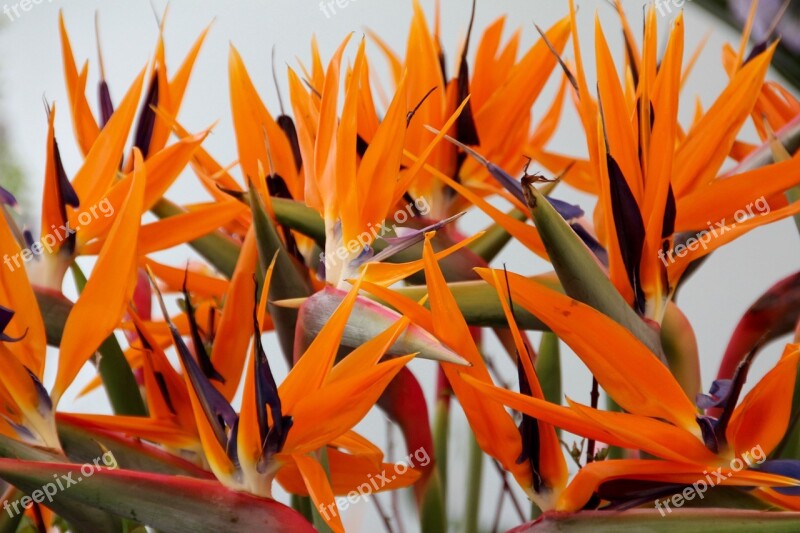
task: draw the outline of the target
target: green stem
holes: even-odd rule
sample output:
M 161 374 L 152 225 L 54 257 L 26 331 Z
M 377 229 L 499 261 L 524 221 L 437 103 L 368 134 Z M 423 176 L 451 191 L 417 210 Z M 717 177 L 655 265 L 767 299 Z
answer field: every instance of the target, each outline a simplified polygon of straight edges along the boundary
M 445 397 L 440 397 L 437 402 L 434 418 L 433 437 L 435 455 L 437 459 L 436 464 L 438 474 L 440 479 L 441 489 L 443 494 L 447 495 L 447 475 L 448 449 L 449 417 L 449 399 Z
M 447 522 L 445 504 L 445 496 L 442 489 L 442 484 L 438 468 L 431 475 L 428 481 L 421 506 L 420 517 L 420 530 L 429 533 L 445 533 L 447 530 Z
M 561 373 L 559 339 L 553 332 L 543 332 L 539 348 L 536 366 L 536 372 L 539 378 L 545 398 L 548 402 L 560 405 L 562 401 L 562 380 Z
M 304 516 L 309 522 L 313 522 L 314 519 L 312 509 L 312 503 L 310 497 L 293 494 L 291 496 L 291 507 Z
M 133 372 L 113 332 L 98 348 L 100 355 L 97 367 L 105 388 L 114 413 L 118 415 L 137 416 L 147 416 L 147 411 Z M 78 292 L 82 292 L 87 282 L 87 279 L 77 264 L 73 263 L 71 268 Z
M 468 471 L 468 475 L 466 497 L 465 521 L 464 529 L 465 533 L 477 533 L 479 526 L 480 499 L 482 483 L 483 457 L 483 453 L 474 436 L 470 433 Z

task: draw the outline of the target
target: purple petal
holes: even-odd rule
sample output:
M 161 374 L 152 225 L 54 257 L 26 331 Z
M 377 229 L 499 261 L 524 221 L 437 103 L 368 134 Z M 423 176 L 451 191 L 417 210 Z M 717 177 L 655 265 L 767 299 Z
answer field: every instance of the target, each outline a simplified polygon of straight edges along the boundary
M 401 228 L 404 235 L 395 237 L 381 237 L 390 245 L 379 253 L 372 257 L 371 261 L 378 262 L 382 261 L 424 240 L 426 232 L 436 231 L 465 214 L 464 211 L 453 216 L 420 229 Z
M 281 451 L 293 422 L 291 416 L 283 416 L 278 388 L 271 370 L 268 359 L 261 340 L 261 332 L 258 320 L 258 285 L 254 274 L 255 295 L 253 313 L 253 322 L 256 353 L 254 364 L 257 410 L 261 441 L 263 444 L 262 459 L 267 462 L 272 455 Z M 269 408 L 273 419 L 273 424 L 270 428 L 266 408 Z
M 139 148 L 142 154 L 143 158 L 147 158 L 153 133 L 156 117 L 153 107 L 157 107 L 159 102 L 158 71 L 156 70 L 153 75 L 146 98 L 141 107 L 135 133 L 134 141 L 134 145 Z
M 718 379 L 713 382 L 709 390 L 709 394 L 698 394 L 696 398 L 696 403 L 697 407 L 704 410 L 714 407 L 724 407 L 731 392 L 732 386 L 732 379 Z
M 12 208 L 17 206 L 17 201 L 14 195 L 10 192 L 1 186 L 0 187 L 0 203 L 7 205 Z
M 770 460 L 763 463 L 757 469 L 764 472 L 796 479 L 800 484 L 800 461 L 788 459 L 779 459 L 775 460 Z M 800 496 L 800 486 L 796 487 L 771 487 L 777 492 L 785 495 L 794 496 Z

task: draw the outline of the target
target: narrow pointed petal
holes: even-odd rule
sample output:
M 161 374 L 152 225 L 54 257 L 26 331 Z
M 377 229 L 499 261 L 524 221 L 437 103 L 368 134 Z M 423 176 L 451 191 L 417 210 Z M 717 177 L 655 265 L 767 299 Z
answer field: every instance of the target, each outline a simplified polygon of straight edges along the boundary
M 286 407 L 286 413 L 293 418 L 294 423 L 286 441 L 284 450 L 291 453 L 308 453 L 351 430 L 370 410 L 393 378 L 414 356 L 398 357 L 330 383 L 312 392 L 307 392 L 290 407 Z M 283 388 L 285 381 L 280 390 L 283 396 Z
M 140 153 L 134 151 L 134 169 L 125 201 L 114 222 L 87 284 L 67 319 L 62 340 L 56 380 L 53 391 L 53 399 L 55 405 L 81 368 L 101 343 L 116 327 L 133 294 L 136 282 L 136 247 L 130 243 L 137 242 L 146 175 Z
M 134 81 L 131 87 L 109 122 L 100 133 L 88 153 L 81 168 L 76 174 L 72 182 L 75 190 L 84 205 L 92 205 L 97 203 L 112 183 L 117 173 L 134 116 L 141 91 L 144 77 L 143 70 Z
M 334 533 L 344 533 L 344 527 L 341 521 L 340 515 L 329 480 L 325 471 L 321 465 L 317 461 L 306 455 L 297 454 L 293 456 L 294 461 L 302 477 L 306 487 L 316 509 L 326 509 L 330 512 L 320 514 Z
M 71 45 L 64 21 L 63 12 L 59 12 L 59 30 L 62 52 L 63 67 L 66 81 L 67 91 L 73 120 L 73 125 L 78 143 L 84 156 L 89 153 L 100 132 L 100 129 L 91 111 L 85 95 L 85 71 L 83 75 L 83 82 L 80 81 Z

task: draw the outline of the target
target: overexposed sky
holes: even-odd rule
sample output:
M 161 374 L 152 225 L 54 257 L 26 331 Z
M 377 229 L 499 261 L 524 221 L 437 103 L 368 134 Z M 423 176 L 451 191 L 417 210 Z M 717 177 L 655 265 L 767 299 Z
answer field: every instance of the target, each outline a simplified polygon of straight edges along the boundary
M 228 99 L 227 64 L 229 46 L 235 46 L 241 53 L 258 90 L 271 110 L 278 111 L 271 71 L 270 49 L 275 45 L 282 92 L 286 96 L 285 67 L 308 61 L 311 36 L 316 35 L 325 62 L 347 33 L 372 28 L 397 51 L 403 52 L 411 14 L 410 0 L 344 0 L 323 12 L 317 0 L 172 0 L 166 26 L 167 59 L 173 72 L 199 33 L 213 20 L 212 29 L 200 55 L 179 118 L 188 129 L 197 131 L 219 121 L 204 147 L 224 165 L 237 159 Z M 78 65 L 89 59 L 89 94 L 94 95 L 98 73 L 94 20 L 98 10 L 107 78 L 115 104 L 153 53 L 157 35 L 156 9 L 160 16 L 166 4 L 161 0 L 148 1 L 44 0 L 16 16 L 0 15 L 0 109 L 14 155 L 26 175 L 28 206 L 38 205 L 45 154 L 46 120 L 41 97 L 57 103 L 56 131 L 68 175 L 73 176 L 80 164 L 67 106 L 58 35 L 58 11 L 63 10 Z M 774 282 L 795 271 L 800 263 L 800 245 L 796 228 L 789 220 L 755 231 L 713 255 L 682 291 L 680 305 L 693 323 L 700 346 L 704 384 L 709 386 L 735 323 L 751 302 Z M 686 6 L 686 45 L 687 57 L 708 31 L 711 38 L 685 89 L 681 115 L 686 121 L 693 111 L 695 94 L 708 107 L 728 80 L 720 64 L 721 46 L 739 38 L 727 27 L 687 1 Z M 545 28 L 568 13 L 566 0 L 482 0 L 478 2 L 475 31 L 477 35 L 498 16 L 507 13 L 506 39 L 517 26 L 522 29 L 523 48 L 535 41 L 534 22 Z M 612 48 L 621 58 L 622 44 L 616 16 L 604 0 L 579 1 L 580 36 L 591 85 L 593 76 L 593 16 L 599 14 Z M 470 1 L 446 0 L 442 1 L 442 38 L 452 68 L 468 23 Z M 585 153 L 585 140 L 569 102 L 560 128 L 551 145 L 554 150 L 577 154 Z M 588 401 L 590 377 L 574 355 L 564 355 L 565 392 L 577 401 Z M 527 274 L 545 271 L 548 266 L 518 246 L 511 245 L 498 258 L 511 270 Z M 453 430 L 453 488 L 463 486 L 457 481 L 466 474 L 455 466 L 466 454 L 464 419 L 456 415 Z M 172 199 L 185 204 L 206 198 L 194 180 L 186 176 L 168 193 Z M 344 513 L 346 524 L 371 530 L 377 525 L 372 505 L 359 505 Z M 485 520 L 491 519 L 498 484 L 494 468 L 485 469 Z M 384 443 L 385 424 L 381 415 L 372 413 L 362 426 L 365 433 Z M 433 392 L 434 367 L 429 362 L 421 361 L 411 364 L 429 394 Z M 106 411 L 100 395 L 91 395 L 70 404 L 77 411 Z M 758 376 L 777 359 L 781 347 L 776 345 L 764 353 L 752 375 Z M 624 0 L 635 31 L 640 27 L 641 0 Z M 451 513 L 457 517 L 464 504 L 459 489 L 450 493 Z M 586 197 L 564 188 L 560 191 L 561 197 L 589 208 Z M 555 89 L 551 82 L 534 111 L 539 114 L 549 104 Z M 180 265 L 186 252 L 178 249 L 161 256 Z M 485 217 L 471 216 L 465 227 L 469 230 L 485 226 Z M 506 528 L 517 524 L 513 514 L 506 508 L 502 525 Z M 369 43 L 374 65 L 383 65 L 379 52 Z M 384 86 L 388 86 L 387 70 L 377 67 Z M 513 383 L 514 370 L 509 364 L 502 371 Z M 432 1 L 422 2 L 432 21 Z M 89 369 L 83 370 L 81 382 L 92 376 Z M 496 344 L 489 343 L 489 350 L 500 353 Z M 16 0 L 5 3 L 12 13 Z M 408 531 L 414 531 L 414 522 L 407 522 Z M 661 17 L 665 29 L 669 17 Z

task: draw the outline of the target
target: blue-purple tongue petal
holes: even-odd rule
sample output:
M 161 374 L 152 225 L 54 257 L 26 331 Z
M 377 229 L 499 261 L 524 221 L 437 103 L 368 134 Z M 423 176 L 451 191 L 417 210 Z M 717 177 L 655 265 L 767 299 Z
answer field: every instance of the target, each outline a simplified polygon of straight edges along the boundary
M 759 466 L 758 470 L 764 472 L 796 479 L 800 485 L 800 461 L 789 459 L 777 459 L 766 461 Z M 790 496 L 800 496 L 800 486 L 795 487 L 771 487 L 778 493 Z
M 433 231 L 437 231 L 441 228 L 461 217 L 466 212 L 462 212 L 420 229 L 402 228 L 397 228 L 398 237 L 380 237 L 390 245 L 368 260 L 372 262 L 378 262 L 386 259 L 414 245 L 423 241 L 427 232 Z
M 445 135 L 444 138 L 456 145 L 483 165 L 488 171 L 498 182 L 503 187 L 521 203 L 525 205 L 526 202 L 520 180 L 513 177 L 501 168 L 491 162 L 473 149 L 448 135 Z M 570 221 L 584 216 L 584 211 L 578 206 L 546 196 L 548 200 L 553 207 L 565 220 Z M 434 128 L 425 126 L 430 131 L 438 135 L 439 131 Z
M 708 394 L 698 394 L 696 398 L 696 403 L 697 407 L 704 410 L 714 407 L 724 407 L 731 392 L 732 388 L 732 379 L 720 379 L 714 381 L 711 386 Z

